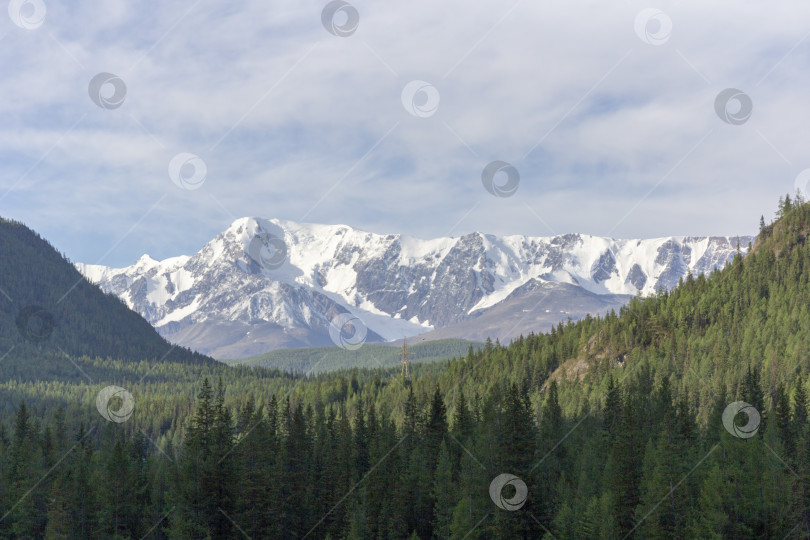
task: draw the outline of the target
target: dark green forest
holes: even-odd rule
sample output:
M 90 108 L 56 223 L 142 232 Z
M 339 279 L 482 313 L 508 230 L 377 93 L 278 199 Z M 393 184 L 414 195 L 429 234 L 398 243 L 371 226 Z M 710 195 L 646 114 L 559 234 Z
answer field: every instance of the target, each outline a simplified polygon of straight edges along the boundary
M 810 369 L 810 206 L 799 197 L 781 199 L 774 223 L 764 224 L 750 252 L 708 276 L 688 276 L 672 291 L 633 300 L 619 312 L 560 324 L 547 334 L 529 334 L 507 345 L 490 341 L 460 358 L 412 366 L 410 379 L 396 368 L 350 369 L 315 375 L 219 364 L 184 350 L 167 356 L 170 346 L 133 322 L 130 336 L 122 304 L 91 302 L 62 312 L 52 306 L 64 284 L 37 279 L 34 261 L 43 254 L 26 254 L 28 282 L 12 269 L 13 285 L 0 272 L 0 287 L 48 310 L 60 332 L 32 340 L 14 323 L 19 304 L 3 310 L 0 369 L 0 538 L 419 538 L 670 539 L 810 538 L 810 425 L 808 421 L 808 376 Z M 127 390 L 99 405 L 98 394 L 112 384 Z M 17 253 L 2 248 L 3 273 Z M 118 321 L 119 340 L 100 336 Z M 58 253 L 51 274 L 68 264 Z M 111 414 L 125 409 L 131 395 L 131 416 Z M 84 327 L 84 339 L 69 336 Z

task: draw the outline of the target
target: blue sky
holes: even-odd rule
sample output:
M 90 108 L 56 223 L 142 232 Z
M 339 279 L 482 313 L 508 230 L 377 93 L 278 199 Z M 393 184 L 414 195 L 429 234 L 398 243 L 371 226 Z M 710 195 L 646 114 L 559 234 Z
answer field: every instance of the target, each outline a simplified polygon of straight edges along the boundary
M 755 233 L 759 214 L 772 215 L 779 195 L 794 191 L 797 176 L 810 166 L 808 144 L 810 68 L 809 4 L 797 1 L 767 5 L 761 2 L 588 2 L 478 1 L 351 2 L 360 22 L 351 36 L 333 36 L 321 22 L 326 1 L 299 0 L 226 2 L 209 0 L 70 2 L 12 0 L 8 16 L 0 13 L 0 215 L 25 221 L 75 261 L 125 267 L 146 252 L 156 258 L 193 253 L 236 218 L 250 216 L 347 225 L 376 232 L 435 237 L 472 232 L 543 235 L 577 232 L 618 237 Z M 482 186 L 481 170 L 494 159 L 511 163 L 521 176 L 515 195 L 496 198 Z M 739 126 L 723 122 L 715 111 L 715 97 L 726 88 L 740 88 L 754 103 L 750 118 Z M 195 154 L 204 165 L 204 179 L 190 191 L 171 179 L 168 167 L 177 154 Z M 100 106 L 89 96 L 90 81 L 99 73 L 113 73 L 127 87 L 122 102 Z M 429 94 L 402 95 L 412 81 L 426 81 Z M 114 86 L 107 84 L 95 101 L 109 100 Z M 334 24 L 345 23 L 339 10 Z

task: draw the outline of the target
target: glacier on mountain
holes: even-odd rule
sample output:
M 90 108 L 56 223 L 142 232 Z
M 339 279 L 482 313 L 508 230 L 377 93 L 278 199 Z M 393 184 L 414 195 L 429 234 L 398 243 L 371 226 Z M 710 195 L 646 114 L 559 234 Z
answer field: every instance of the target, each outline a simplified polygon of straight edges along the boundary
M 670 237 L 647 239 L 615 239 L 579 234 L 539 237 L 515 235 L 499 237 L 480 233 L 424 240 L 402 235 L 369 233 L 343 225 L 317 225 L 274 219 L 240 218 L 204 246 L 197 254 L 156 261 L 146 254 L 126 269 L 78 263 L 77 268 L 90 280 L 123 299 L 130 308 L 140 313 L 168 339 L 216 356 L 236 358 L 280 347 L 331 344 L 328 333 L 329 321 L 339 313 L 351 313 L 367 325 L 369 341 L 387 341 L 420 334 L 435 329 L 457 327 L 504 302 L 529 283 L 568 284 L 590 294 L 624 301 L 632 295 L 653 293 L 659 288 L 670 289 L 689 272 L 695 275 L 723 267 L 738 251 L 745 253 L 753 237 Z M 278 239 L 277 264 L 270 265 L 256 256 L 256 237 Z M 585 314 L 572 312 L 574 319 Z

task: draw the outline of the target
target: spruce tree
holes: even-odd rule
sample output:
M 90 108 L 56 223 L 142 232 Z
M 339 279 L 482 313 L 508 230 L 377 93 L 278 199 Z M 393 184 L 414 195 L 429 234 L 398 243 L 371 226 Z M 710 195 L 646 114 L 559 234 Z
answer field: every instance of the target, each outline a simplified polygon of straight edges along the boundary
M 434 477 L 434 483 L 432 491 L 432 496 L 434 501 L 432 530 L 433 538 L 442 539 L 449 539 L 451 533 L 450 529 L 453 517 L 453 511 L 458 499 L 458 495 L 453 476 L 453 468 L 452 459 L 446 443 L 442 441 L 439 452 L 437 468 Z
M 639 500 L 640 467 L 642 455 L 639 448 L 641 440 L 637 415 L 638 406 L 633 395 L 628 393 L 622 405 L 621 414 L 612 449 L 612 458 L 615 464 L 615 468 L 611 482 L 611 486 L 616 506 L 616 519 L 621 537 L 628 534 L 634 526 L 634 512 Z

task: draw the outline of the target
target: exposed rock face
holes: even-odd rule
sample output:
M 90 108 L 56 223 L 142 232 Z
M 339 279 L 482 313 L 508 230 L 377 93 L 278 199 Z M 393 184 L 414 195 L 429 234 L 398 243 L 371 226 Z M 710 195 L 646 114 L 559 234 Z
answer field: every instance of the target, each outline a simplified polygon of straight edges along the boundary
M 631 268 L 627 275 L 626 282 L 630 284 L 638 290 L 643 290 L 647 280 L 647 276 L 646 276 L 641 268 L 638 264 L 634 264 Z

